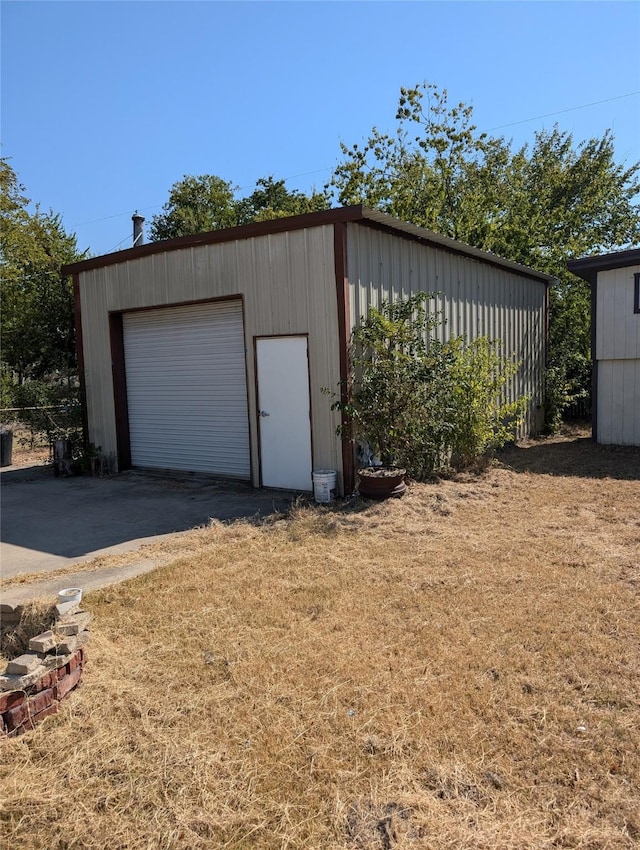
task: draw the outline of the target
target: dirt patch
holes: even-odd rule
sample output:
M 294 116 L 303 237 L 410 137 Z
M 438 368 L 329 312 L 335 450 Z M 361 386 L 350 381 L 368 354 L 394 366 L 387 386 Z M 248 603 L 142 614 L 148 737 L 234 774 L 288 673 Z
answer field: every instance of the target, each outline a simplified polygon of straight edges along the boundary
M 640 480 L 640 448 L 636 447 L 610 446 L 595 444 L 592 439 L 590 429 L 584 426 L 564 426 L 562 433 L 558 437 L 532 439 L 513 446 L 509 446 L 500 452 L 499 460 L 514 471 L 592 479 L 611 478 L 618 480 Z
M 52 462 L 51 449 L 43 434 L 34 433 L 20 423 L 11 422 L 3 426 L 12 432 L 12 467 L 36 466 L 45 465 Z

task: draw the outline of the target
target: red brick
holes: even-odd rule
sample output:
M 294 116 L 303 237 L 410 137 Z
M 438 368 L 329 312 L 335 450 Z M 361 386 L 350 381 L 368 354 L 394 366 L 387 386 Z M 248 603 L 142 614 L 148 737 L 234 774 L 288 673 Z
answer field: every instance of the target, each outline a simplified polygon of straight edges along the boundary
M 32 715 L 32 721 L 38 722 L 45 717 L 57 712 L 59 708 L 59 704 L 57 701 L 53 701 L 51 704 L 35 715 Z
M 28 689 L 30 693 L 34 694 L 52 687 L 56 683 L 58 678 L 56 669 L 47 673 L 38 680 L 35 684 Z
M 81 654 L 82 650 L 77 650 L 72 656 L 66 666 L 69 673 L 73 672 L 77 667 L 82 665 L 82 656 Z
M 14 729 L 8 731 L 8 737 L 14 737 L 20 735 L 29 730 L 33 728 L 35 724 L 32 720 L 29 720 Z
M 74 671 L 60 680 L 54 688 L 54 695 L 55 699 L 60 700 L 64 698 L 69 692 L 73 688 L 78 684 L 82 675 L 82 667 L 77 667 Z
M 54 700 L 54 696 L 53 689 L 50 688 L 39 693 L 31 697 L 29 701 L 29 707 L 32 715 L 36 715 L 49 707 Z
M 29 709 L 28 702 L 25 701 L 24 703 L 14 708 L 7 711 L 4 715 L 5 722 L 8 730 L 10 732 L 23 725 L 29 719 Z
M 54 701 L 54 691 L 50 688 L 33 696 L 27 701 L 9 710 L 5 714 L 6 725 L 10 731 L 28 722 L 29 717 L 36 716 L 49 708 Z
M 20 735 L 34 728 L 36 724 L 42 719 L 58 711 L 59 705 L 57 702 L 53 702 L 50 706 L 37 714 L 26 718 L 22 724 L 14 729 L 8 731 L 8 737 L 14 737 Z
M 24 691 L 12 691 L 0 694 L 0 713 L 4 713 L 6 711 L 25 701 L 26 697 Z

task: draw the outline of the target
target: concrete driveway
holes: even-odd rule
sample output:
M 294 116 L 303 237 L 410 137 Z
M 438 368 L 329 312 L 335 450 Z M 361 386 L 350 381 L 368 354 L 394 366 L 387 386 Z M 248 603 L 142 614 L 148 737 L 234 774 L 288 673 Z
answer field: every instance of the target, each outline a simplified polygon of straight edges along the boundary
M 1 532 L 0 555 L 1 572 L 4 579 L 23 573 L 42 573 L 44 579 L 47 572 L 91 560 L 100 555 L 131 551 L 146 543 L 207 523 L 210 518 L 227 520 L 258 515 L 264 516 L 288 509 L 295 495 L 289 492 L 256 490 L 242 483 L 215 480 L 202 476 L 178 475 L 163 476 L 138 472 L 128 472 L 105 478 L 77 477 L 56 479 L 49 468 L 31 467 L 22 469 L 6 468 L 0 471 Z M 2 597 L 14 596 L 10 588 Z

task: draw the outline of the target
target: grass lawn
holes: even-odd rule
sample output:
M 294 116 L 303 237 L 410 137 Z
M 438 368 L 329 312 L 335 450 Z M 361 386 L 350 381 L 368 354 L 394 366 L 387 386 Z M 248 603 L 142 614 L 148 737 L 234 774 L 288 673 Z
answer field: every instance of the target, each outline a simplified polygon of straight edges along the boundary
M 403 499 L 382 504 L 360 501 L 333 509 L 297 506 L 289 516 L 262 523 L 212 524 L 161 546 L 177 560 L 156 572 L 85 597 L 94 618 L 84 683 L 60 712 L 23 737 L 2 742 L 0 820 L 6 848 L 68 848 L 332 848 L 350 850 L 417 848 L 630 848 L 640 846 L 640 451 L 595 447 L 588 439 L 571 437 L 511 449 L 484 474 L 413 486 Z

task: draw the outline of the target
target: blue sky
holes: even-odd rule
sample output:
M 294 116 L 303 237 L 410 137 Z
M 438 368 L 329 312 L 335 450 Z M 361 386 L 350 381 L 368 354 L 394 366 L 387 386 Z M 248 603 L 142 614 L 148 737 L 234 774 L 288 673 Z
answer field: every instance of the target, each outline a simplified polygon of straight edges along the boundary
M 640 2 L 310 2 L 107 2 L 38 2 L 3 0 L 1 7 L 1 87 L 2 155 L 10 159 L 30 198 L 62 215 L 65 227 L 77 234 L 79 247 L 98 254 L 130 245 L 131 214 L 137 207 L 149 220 L 167 199 L 171 185 L 185 174 L 215 173 L 249 193 L 258 178 L 272 174 L 300 191 L 324 185 L 340 157 L 339 142 L 360 142 L 373 126 L 391 131 L 400 88 L 426 80 L 448 89 L 450 101 L 472 103 L 476 126 L 522 143 L 532 140 L 535 131 L 554 124 L 574 133 L 576 142 L 614 130 L 617 159 L 628 164 L 640 160 Z

